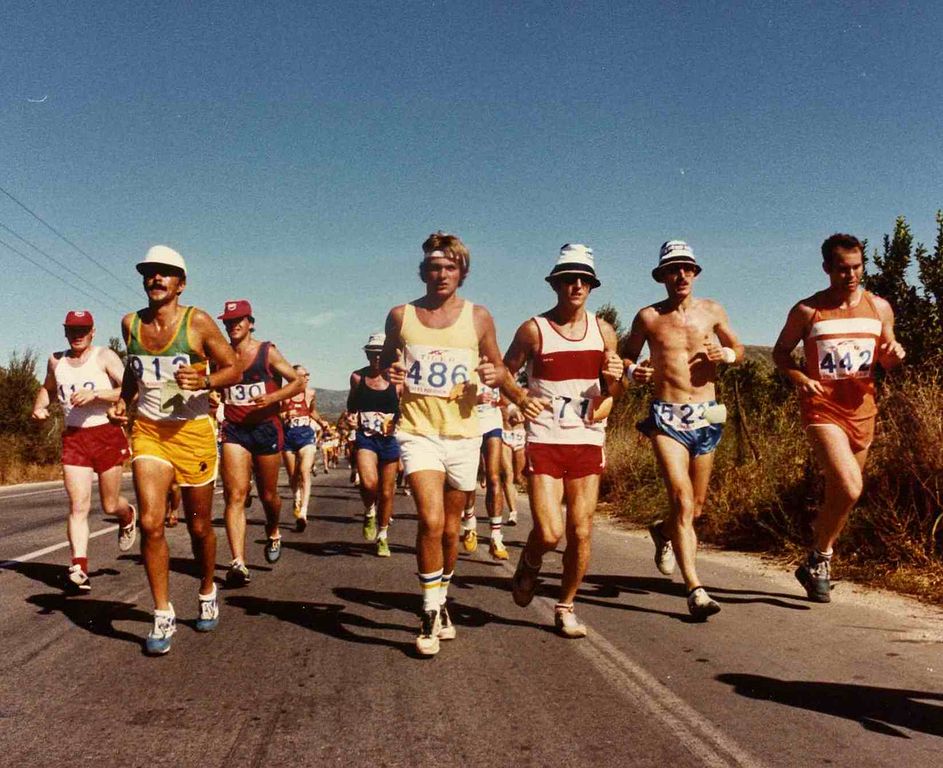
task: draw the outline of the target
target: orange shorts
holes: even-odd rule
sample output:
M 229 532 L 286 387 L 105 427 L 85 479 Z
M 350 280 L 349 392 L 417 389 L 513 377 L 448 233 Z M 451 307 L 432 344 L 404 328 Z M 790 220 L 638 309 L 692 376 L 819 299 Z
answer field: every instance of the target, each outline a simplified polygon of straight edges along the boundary
M 859 418 L 853 418 L 830 411 L 824 411 L 816 409 L 811 409 L 803 412 L 803 422 L 807 429 L 825 425 L 833 425 L 838 427 L 847 435 L 852 452 L 857 453 L 870 447 L 874 437 L 876 417 L 875 415 Z

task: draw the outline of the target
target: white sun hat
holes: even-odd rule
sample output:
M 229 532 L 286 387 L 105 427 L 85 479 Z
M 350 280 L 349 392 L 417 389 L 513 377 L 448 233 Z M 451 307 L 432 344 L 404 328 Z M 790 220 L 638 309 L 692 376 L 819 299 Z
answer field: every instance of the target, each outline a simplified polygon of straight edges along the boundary
M 136 264 L 136 268 L 138 272 L 143 274 L 143 268 L 148 265 L 155 264 L 174 267 L 182 271 L 185 278 L 187 274 L 186 264 L 182 256 L 170 247 L 163 245 L 155 245 L 149 249 L 144 259 Z
M 382 332 L 375 332 L 370 334 L 367 343 L 363 348 L 365 350 L 380 350 L 384 347 L 386 335 Z
M 652 271 L 653 278 L 658 282 L 663 282 L 662 272 L 666 267 L 676 264 L 684 264 L 693 267 L 696 276 L 703 270 L 697 263 L 693 251 L 685 241 L 677 240 L 670 240 L 662 244 L 659 254 L 659 261 L 657 265 Z
M 571 244 L 562 245 L 557 262 L 545 280 L 550 283 L 557 276 L 567 274 L 574 274 L 583 277 L 595 288 L 599 287 L 601 283 L 597 277 L 594 266 L 594 257 L 592 248 L 579 243 Z

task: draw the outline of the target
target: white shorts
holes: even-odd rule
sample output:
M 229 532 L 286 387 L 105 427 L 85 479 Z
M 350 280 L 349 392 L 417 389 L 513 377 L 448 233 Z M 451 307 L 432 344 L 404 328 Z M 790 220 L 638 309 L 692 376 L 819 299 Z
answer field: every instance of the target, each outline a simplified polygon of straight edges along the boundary
M 417 471 L 431 470 L 445 473 L 448 484 L 455 489 L 468 492 L 476 489 L 481 437 L 470 437 L 448 438 L 436 436 L 416 435 L 399 430 L 395 435 L 400 448 L 404 471 L 407 476 Z

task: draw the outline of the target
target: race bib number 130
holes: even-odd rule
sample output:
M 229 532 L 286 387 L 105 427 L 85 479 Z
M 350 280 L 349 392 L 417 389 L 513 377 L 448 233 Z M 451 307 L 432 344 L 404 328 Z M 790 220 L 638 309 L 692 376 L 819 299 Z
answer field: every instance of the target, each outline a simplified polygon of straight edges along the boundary
M 424 345 L 408 345 L 405 350 L 406 388 L 413 394 L 426 395 L 447 398 L 460 396 L 470 378 L 471 364 L 471 351 L 467 349 L 444 348 Z

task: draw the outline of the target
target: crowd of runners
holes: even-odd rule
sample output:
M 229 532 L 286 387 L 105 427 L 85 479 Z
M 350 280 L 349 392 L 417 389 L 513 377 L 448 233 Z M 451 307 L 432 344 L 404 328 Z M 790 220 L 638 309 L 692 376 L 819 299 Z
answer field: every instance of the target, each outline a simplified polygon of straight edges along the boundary
M 188 271 L 181 254 L 158 244 L 137 264 L 148 304 L 121 321 L 127 357 L 95 345 L 92 313 L 72 309 L 64 320 L 68 349 L 51 355 L 32 417 L 47 420 L 53 398 L 63 409 L 62 464 L 70 506 L 67 528 L 72 558 L 64 581 L 69 590 L 89 592 L 88 518 L 95 475 L 103 511 L 118 518 L 118 549 L 131 551 L 140 528 L 142 558 L 154 603 L 154 624 L 144 644 L 151 655 L 169 652 L 177 617 L 169 598 L 166 526 L 174 525 L 182 505 L 200 580 L 195 629 L 210 632 L 219 622 L 216 533 L 211 521 L 215 481 L 222 475 L 225 528 L 232 559 L 224 581 L 228 588 L 244 587 L 251 580 L 246 561 L 246 513 L 253 481 L 265 518 L 264 560 L 273 565 L 281 558 L 279 471 L 283 463 L 290 481 L 295 532 L 305 533 L 316 459 L 328 473 L 346 457 L 363 504 L 362 532 L 379 557 L 390 557 L 389 536 L 396 490 L 405 484 L 417 511 L 418 654 L 433 655 L 457 634 L 446 601 L 461 547 L 468 553 L 478 550 L 477 487 L 484 485 L 490 558 L 509 560 L 502 527 L 518 523 L 518 487 L 526 484 L 533 524 L 510 581 L 513 601 L 526 607 L 537 590 L 543 557 L 566 538 L 555 628 L 563 636 L 576 639 L 587 634 L 573 603 L 590 561 L 591 532 L 605 457 L 606 425 L 613 404 L 630 386 L 651 385 L 651 407 L 637 429 L 648 438 L 667 490 L 670 512 L 650 525 L 656 567 L 668 577 L 679 565 L 691 616 L 702 621 L 721 610 L 698 577 L 696 521 L 703 509 L 727 411 L 714 393 L 719 367 L 741 362 L 745 351 L 720 303 L 693 295 L 702 268 L 689 244 L 675 239 L 662 244 L 652 275 L 666 297 L 639 310 L 621 344 L 613 327 L 585 307 L 591 291 L 601 285 L 591 247 L 565 244 L 545 279 L 554 295 L 551 307 L 523 321 L 502 356 L 489 310 L 458 295 L 471 270 L 469 250 L 458 237 L 437 231 L 423 242 L 419 272 L 425 294 L 389 310 L 384 331 L 371 334 L 363 348 L 367 363 L 351 373 L 346 410 L 334 424 L 320 415 L 306 367 L 289 362 L 273 342 L 256 340 L 254 311 L 247 300 L 227 301 L 220 316 L 226 335 L 206 311 L 180 303 Z M 862 475 L 875 424 L 874 369 L 892 369 L 904 359 L 890 304 L 862 288 L 864 247 L 853 235 L 835 234 L 822 243 L 822 266 L 829 286 L 793 306 L 774 349 L 774 362 L 800 390 L 803 424 L 825 479 L 824 500 L 815 521 L 811 551 L 795 573 L 810 601 L 829 602 L 832 549 L 862 491 Z M 137 505 L 120 494 L 122 467 L 130 456 Z M 792 355 L 801 342 L 803 363 Z

